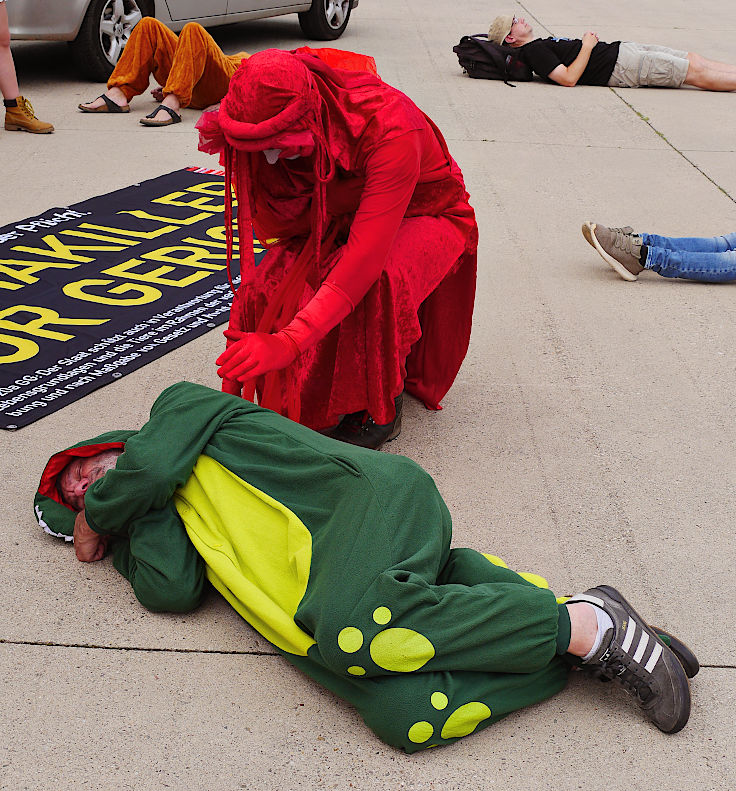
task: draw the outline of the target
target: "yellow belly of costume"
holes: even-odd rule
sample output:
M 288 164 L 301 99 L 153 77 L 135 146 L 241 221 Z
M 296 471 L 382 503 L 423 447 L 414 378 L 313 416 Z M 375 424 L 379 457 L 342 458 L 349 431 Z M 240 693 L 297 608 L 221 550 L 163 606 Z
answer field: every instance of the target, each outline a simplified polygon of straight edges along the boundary
M 174 495 L 175 505 L 193 544 L 206 563 L 208 579 L 247 622 L 278 648 L 292 654 L 305 656 L 314 639 L 297 626 L 293 618 L 307 588 L 312 554 L 312 536 L 298 517 L 283 505 L 249 484 L 208 456 L 200 456 L 188 481 Z

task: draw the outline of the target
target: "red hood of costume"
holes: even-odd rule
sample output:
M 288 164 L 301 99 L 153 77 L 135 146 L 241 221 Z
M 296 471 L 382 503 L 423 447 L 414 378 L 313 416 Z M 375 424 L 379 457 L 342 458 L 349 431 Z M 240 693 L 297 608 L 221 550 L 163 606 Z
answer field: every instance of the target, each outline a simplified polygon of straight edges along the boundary
M 79 446 L 62 451 L 52 456 L 44 468 L 38 488 L 38 493 L 71 510 L 76 510 L 63 501 L 57 489 L 58 478 L 67 465 L 75 458 L 88 458 L 106 450 L 119 449 L 124 450 L 124 442 L 103 442 L 101 443 Z
M 204 113 L 197 124 L 200 134 L 200 150 L 220 154 L 229 181 L 233 182 L 238 202 L 238 229 L 241 240 L 252 236 L 257 192 L 260 202 L 276 204 L 293 181 L 288 160 L 281 159 L 276 165 L 269 165 L 258 152 L 269 149 L 289 150 L 287 156 L 300 152 L 299 148 L 313 145 L 310 207 L 311 221 L 310 257 L 314 265 L 320 258 L 321 246 L 328 222 L 324 185 L 335 176 L 337 165 L 346 173 L 360 172 L 366 158 L 375 146 L 410 130 L 424 128 L 425 120 L 420 110 L 399 91 L 384 83 L 373 73 L 333 68 L 312 53 L 265 50 L 245 59 L 230 81 L 228 92 L 217 109 Z M 245 281 L 254 265 L 250 244 L 241 246 L 241 272 Z M 226 226 L 232 226 L 232 208 L 226 191 Z M 232 252 L 232 233 L 228 232 L 228 254 Z M 301 170 L 297 178 L 302 184 L 307 175 Z

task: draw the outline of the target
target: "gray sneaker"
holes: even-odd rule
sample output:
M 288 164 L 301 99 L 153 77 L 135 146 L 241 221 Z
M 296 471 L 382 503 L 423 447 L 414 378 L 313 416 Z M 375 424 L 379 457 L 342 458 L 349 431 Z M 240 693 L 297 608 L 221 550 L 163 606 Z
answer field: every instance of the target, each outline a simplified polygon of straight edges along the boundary
M 645 713 L 661 731 L 674 734 L 684 727 L 689 718 L 691 701 L 687 674 L 675 655 L 615 588 L 603 584 L 573 597 L 566 603 L 585 602 L 601 608 L 611 617 L 614 627 L 606 632 L 600 647 L 593 657 L 586 661 L 582 667 L 595 667 L 600 674 L 618 683 L 629 694 L 635 697 Z
M 587 221 L 582 227 L 582 232 L 586 240 L 617 273 L 622 278 L 629 281 L 636 281 L 638 275 L 644 268 L 641 263 L 640 258 L 642 242 L 641 237 L 633 232 L 633 228 L 629 226 L 621 228 L 611 228 Z

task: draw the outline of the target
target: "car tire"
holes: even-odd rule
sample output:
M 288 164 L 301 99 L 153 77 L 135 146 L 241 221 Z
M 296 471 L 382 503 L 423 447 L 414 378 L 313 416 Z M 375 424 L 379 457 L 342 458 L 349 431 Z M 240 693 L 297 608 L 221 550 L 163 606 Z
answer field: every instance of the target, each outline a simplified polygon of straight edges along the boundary
M 82 75 L 94 81 L 107 81 L 134 26 L 144 16 L 152 16 L 154 12 L 154 0 L 91 0 L 76 39 L 70 43 L 73 59 Z
M 312 0 L 312 5 L 309 11 L 298 14 L 300 26 L 305 35 L 309 38 L 319 40 L 333 40 L 339 38 L 347 27 L 351 11 L 352 0 Z

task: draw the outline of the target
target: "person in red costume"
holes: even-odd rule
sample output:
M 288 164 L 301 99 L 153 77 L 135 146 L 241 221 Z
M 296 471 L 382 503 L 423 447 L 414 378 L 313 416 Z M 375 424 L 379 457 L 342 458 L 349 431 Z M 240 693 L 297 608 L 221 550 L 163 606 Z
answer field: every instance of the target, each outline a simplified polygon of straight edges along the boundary
M 409 98 L 373 74 L 331 67 L 307 53 L 265 50 L 243 62 L 218 109 L 204 113 L 198 124 L 201 150 L 220 154 L 238 202 L 239 239 L 275 240 L 257 268 L 244 244 L 240 250 L 242 281 L 232 305 L 225 352 L 217 360 L 224 391 L 252 399 L 256 390 L 260 404 L 341 440 L 374 448 L 399 434 L 403 389 L 434 410 L 451 386 L 467 351 L 475 292 L 477 228 L 461 174 L 438 128 Z M 232 250 L 232 206 L 226 205 L 226 218 Z

